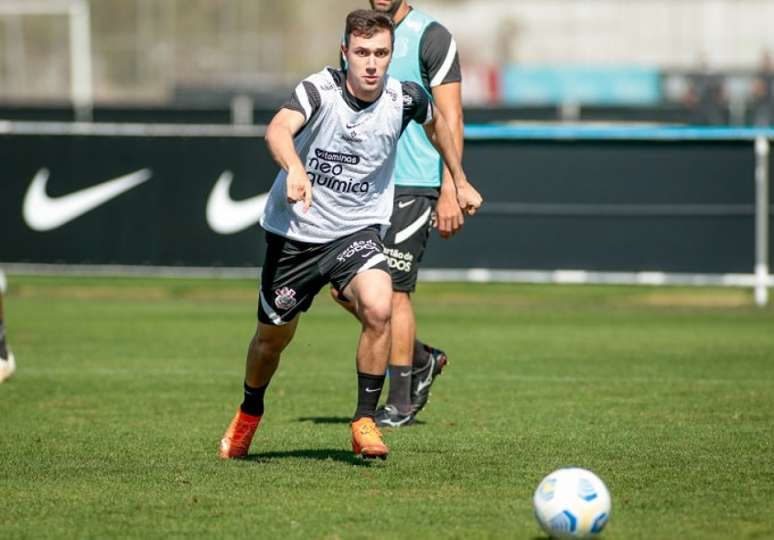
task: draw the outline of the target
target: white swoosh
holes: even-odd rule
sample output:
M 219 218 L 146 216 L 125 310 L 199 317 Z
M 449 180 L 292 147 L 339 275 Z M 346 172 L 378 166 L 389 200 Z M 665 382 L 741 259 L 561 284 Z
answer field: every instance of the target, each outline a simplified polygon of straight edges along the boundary
M 431 209 L 429 207 L 420 217 L 407 227 L 397 233 L 396 233 L 394 242 L 397 244 L 401 243 L 409 238 L 425 224 L 429 218 L 431 213 Z
M 436 361 L 435 358 L 431 356 L 430 361 L 430 368 L 428 371 L 428 376 L 423 380 L 419 382 L 415 391 L 415 395 L 419 395 L 420 392 L 431 385 L 433 380 L 432 376 Z
M 23 206 L 23 216 L 26 223 L 30 228 L 36 231 L 47 231 L 55 229 L 75 219 L 123 193 L 150 179 L 153 173 L 148 169 L 142 169 L 134 172 L 67 195 L 53 198 L 48 196 L 46 192 L 46 187 L 49 177 L 49 170 L 44 168 L 38 171 L 28 189 L 25 196 Z
M 263 214 L 269 194 L 265 193 L 240 201 L 234 201 L 229 194 L 231 184 L 233 180 L 233 175 L 231 171 L 223 171 L 212 190 L 207 203 L 206 214 L 207 222 L 212 230 L 220 234 L 233 234 L 246 229 L 259 221 Z
M 401 209 L 405 208 L 413 204 L 416 200 L 417 199 L 413 199 L 409 201 L 402 201 L 398 202 L 398 207 Z

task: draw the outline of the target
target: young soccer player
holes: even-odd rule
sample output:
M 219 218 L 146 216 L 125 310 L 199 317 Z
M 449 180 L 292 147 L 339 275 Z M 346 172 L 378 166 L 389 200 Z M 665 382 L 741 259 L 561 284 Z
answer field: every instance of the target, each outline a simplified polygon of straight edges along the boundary
M 258 312 L 259 324 L 249 347 L 246 364 L 243 401 L 220 443 L 221 458 L 245 457 L 264 410 L 264 396 L 284 349 L 293 338 L 301 312 L 308 310 L 316 293 L 329 282 L 352 304 L 363 326 L 356 354 L 358 398 L 351 426 L 353 451 L 367 458 L 386 457 L 389 452 L 373 419 L 385 376 L 389 352 L 392 284 L 381 238 L 382 229 L 389 225 L 394 193 L 393 178 L 395 151 L 400 136 L 411 120 L 423 125 L 450 169 L 460 204 L 472 214 L 483 202 L 468 182 L 461 167 L 452 135 L 442 116 L 434 113 L 428 96 L 416 83 L 403 83 L 385 75 L 393 50 L 394 28 L 390 18 L 375 11 L 357 10 L 347 16 L 343 51 L 348 67 L 345 72 L 327 68 L 301 81 L 290 100 L 271 121 L 266 134 L 267 145 L 281 169 L 274 182 L 261 224 L 266 231 L 267 247 L 260 287 Z

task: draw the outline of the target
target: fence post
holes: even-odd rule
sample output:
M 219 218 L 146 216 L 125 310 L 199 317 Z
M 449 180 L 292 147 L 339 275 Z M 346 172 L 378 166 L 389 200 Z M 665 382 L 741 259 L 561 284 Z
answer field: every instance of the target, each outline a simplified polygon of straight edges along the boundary
M 767 136 L 758 136 L 755 142 L 756 166 L 755 172 L 756 192 L 756 211 L 755 222 L 756 250 L 755 273 L 755 300 L 757 305 L 761 307 L 766 306 L 768 301 L 769 257 L 768 249 L 769 239 L 769 166 L 770 144 Z

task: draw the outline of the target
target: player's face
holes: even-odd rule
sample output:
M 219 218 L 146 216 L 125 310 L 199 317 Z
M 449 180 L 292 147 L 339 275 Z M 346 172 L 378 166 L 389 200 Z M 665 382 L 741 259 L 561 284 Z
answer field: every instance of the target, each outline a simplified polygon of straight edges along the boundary
M 389 14 L 390 16 L 394 15 L 402 4 L 404 0 L 370 0 L 370 4 L 373 9 L 380 12 Z
M 371 101 L 381 92 L 384 77 L 390 62 L 392 53 L 392 45 L 390 31 L 384 30 L 375 33 L 372 37 L 368 38 L 352 34 L 349 38 L 349 46 L 342 49 L 348 64 L 347 80 L 356 97 Z

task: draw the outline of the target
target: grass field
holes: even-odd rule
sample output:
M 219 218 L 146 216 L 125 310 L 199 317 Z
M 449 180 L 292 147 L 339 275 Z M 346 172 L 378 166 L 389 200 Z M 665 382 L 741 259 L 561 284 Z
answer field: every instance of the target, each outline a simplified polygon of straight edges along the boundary
M 683 539 L 774 538 L 774 309 L 753 308 L 749 290 L 497 285 L 421 285 L 416 301 L 423 338 L 447 350 L 452 363 L 438 382 L 419 425 L 384 434 L 393 451 L 388 462 L 364 463 L 350 455 L 348 422 L 355 401 L 354 346 L 358 331 L 352 319 L 322 296 L 304 318 L 267 395 L 267 412 L 247 461 L 223 462 L 216 458 L 217 443 L 240 400 L 243 356 L 255 323 L 255 283 L 245 281 L 53 278 L 12 276 L 6 304 L 8 331 L 20 369 L 0 390 L 0 538 L 210 537 L 292 538 L 544 538 L 532 516 L 531 497 L 540 479 L 554 468 L 573 464 L 595 470 L 606 482 L 613 496 L 613 513 L 604 539 Z

